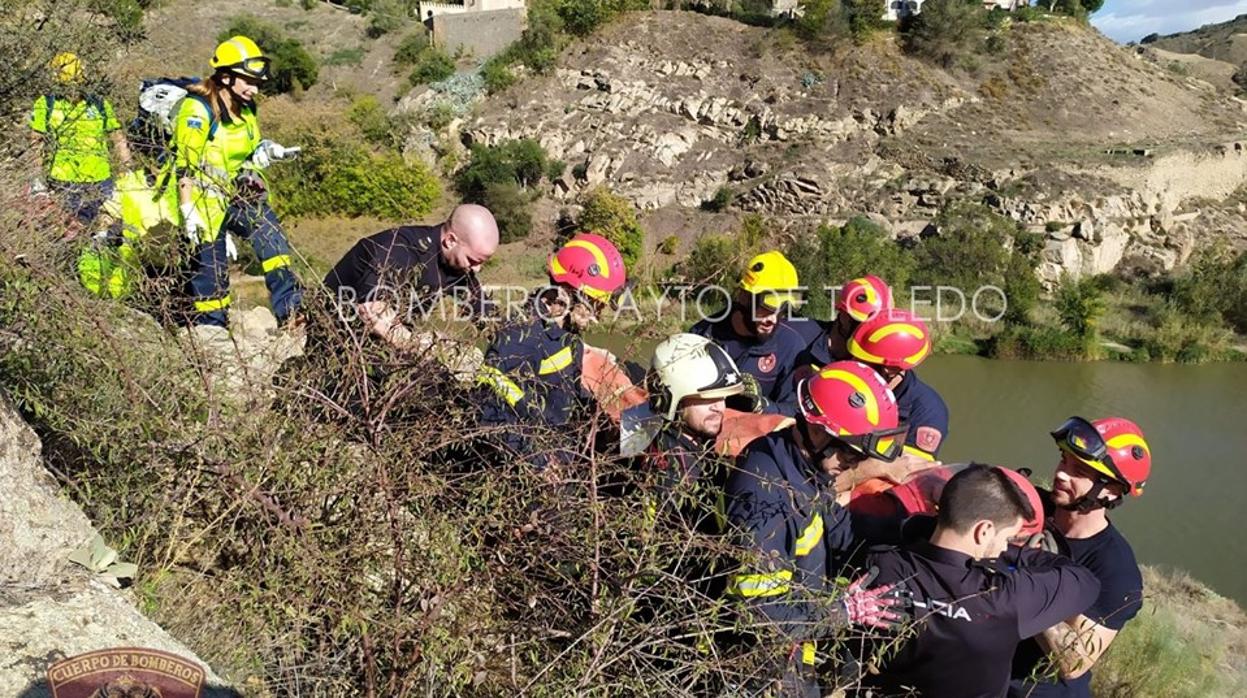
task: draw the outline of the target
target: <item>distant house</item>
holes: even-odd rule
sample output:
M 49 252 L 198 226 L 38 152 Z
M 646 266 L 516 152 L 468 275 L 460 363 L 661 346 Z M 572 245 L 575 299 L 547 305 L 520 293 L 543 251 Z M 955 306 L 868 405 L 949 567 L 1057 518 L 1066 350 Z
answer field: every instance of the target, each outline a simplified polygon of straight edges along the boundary
M 458 2 L 419 2 L 418 11 L 421 20 L 427 22 L 438 15 L 471 13 L 515 9 L 523 9 L 527 6 L 525 0 L 462 0 Z
M 889 21 L 899 21 L 909 16 L 919 14 L 924 0 L 884 0 L 885 8 L 883 19 Z M 989 10 L 998 8 L 1008 11 L 1012 11 L 1020 7 L 1029 5 L 1029 0 L 983 0 L 984 7 Z

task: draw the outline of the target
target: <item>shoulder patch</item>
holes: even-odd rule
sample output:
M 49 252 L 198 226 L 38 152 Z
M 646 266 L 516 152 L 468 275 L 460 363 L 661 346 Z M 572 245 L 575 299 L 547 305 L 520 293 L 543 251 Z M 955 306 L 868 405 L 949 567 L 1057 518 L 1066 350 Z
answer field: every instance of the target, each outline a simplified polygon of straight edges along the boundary
M 918 428 L 915 434 L 915 441 L 917 446 L 926 451 L 933 453 L 937 450 L 942 439 L 942 433 L 936 428 L 929 426 L 923 426 Z
M 777 358 L 774 352 L 758 358 L 758 368 L 761 373 L 770 373 L 776 368 Z
M 201 118 L 197 117 L 188 117 L 185 123 L 187 127 L 193 129 L 202 130 L 204 127 L 204 122 Z

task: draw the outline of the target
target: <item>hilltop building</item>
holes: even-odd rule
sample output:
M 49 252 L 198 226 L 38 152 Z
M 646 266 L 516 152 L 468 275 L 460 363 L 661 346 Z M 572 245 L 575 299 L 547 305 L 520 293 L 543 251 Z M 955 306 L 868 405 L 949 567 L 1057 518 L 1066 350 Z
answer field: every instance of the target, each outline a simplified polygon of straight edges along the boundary
M 464 50 L 479 58 L 487 58 L 498 53 L 520 38 L 526 23 L 526 0 L 460 0 L 456 2 L 420 2 L 417 11 L 429 34 L 430 41 L 435 45 L 451 53 Z
M 447 14 L 459 14 L 519 9 L 523 10 L 526 6 L 525 0 L 462 0 L 458 2 L 420 2 L 418 6 L 418 14 L 421 20 L 426 22 L 436 16 Z
M 882 19 L 889 21 L 898 21 L 906 17 L 920 13 L 924 0 L 885 0 L 885 11 Z M 989 10 L 998 8 L 1008 11 L 1012 11 L 1020 7 L 1029 5 L 1029 0 L 984 0 L 983 5 Z

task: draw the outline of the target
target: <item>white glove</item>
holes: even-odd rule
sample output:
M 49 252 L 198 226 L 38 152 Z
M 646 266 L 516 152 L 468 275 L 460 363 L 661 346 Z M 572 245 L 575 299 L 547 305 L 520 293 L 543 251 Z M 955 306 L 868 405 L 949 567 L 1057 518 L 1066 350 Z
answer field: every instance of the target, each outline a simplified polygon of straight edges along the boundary
M 196 247 L 202 243 L 202 234 L 208 229 L 201 215 L 192 202 L 181 205 L 180 209 L 182 216 L 185 235 L 189 242 Z
M 43 177 L 35 177 L 31 182 L 29 186 L 29 191 L 31 195 L 45 195 L 48 191 L 47 185 Z
M 301 151 L 301 147 L 286 147 L 265 138 L 259 144 L 252 154 L 250 159 L 253 166 L 259 169 L 264 169 L 274 162 L 294 158 Z
M 237 261 L 238 253 L 235 240 L 232 234 L 226 232 L 225 237 L 225 242 L 227 259 L 231 261 Z

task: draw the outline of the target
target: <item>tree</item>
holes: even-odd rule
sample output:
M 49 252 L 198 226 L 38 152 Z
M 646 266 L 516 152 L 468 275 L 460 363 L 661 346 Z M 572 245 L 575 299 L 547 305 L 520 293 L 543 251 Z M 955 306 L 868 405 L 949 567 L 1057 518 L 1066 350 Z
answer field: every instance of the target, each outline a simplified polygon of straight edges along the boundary
M 1103 293 L 1093 278 L 1088 277 L 1076 280 L 1064 275 L 1056 295 L 1056 307 L 1061 323 L 1069 332 L 1083 340 L 1088 346 L 1096 339 L 1099 321 L 1106 308 Z
M 945 68 L 950 68 L 983 46 L 987 27 L 987 13 L 980 0 L 927 0 L 922 7 L 922 12 L 909 20 L 905 34 L 905 48 L 913 54 L 931 61 Z
M 803 286 L 808 289 L 807 313 L 813 317 L 829 317 L 831 312 L 831 291 L 851 279 L 870 274 L 878 275 L 899 291 L 906 286 L 915 267 L 913 255 L 893 241 L 883 228 L 864 217 L 859 216 L 851 219 L 842 227 L 823 225 L 811 236 L 800 238 L 785 251 L 796 267 Z

